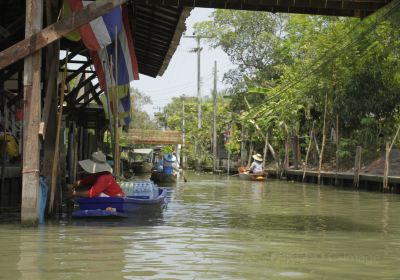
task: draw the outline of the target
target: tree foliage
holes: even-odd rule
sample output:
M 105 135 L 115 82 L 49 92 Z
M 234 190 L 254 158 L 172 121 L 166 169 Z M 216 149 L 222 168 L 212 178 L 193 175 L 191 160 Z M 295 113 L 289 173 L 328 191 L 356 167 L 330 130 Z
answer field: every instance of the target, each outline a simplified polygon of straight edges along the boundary
M 260 12 L 215 10 L 209 20 L 199 23 L 195 27 L 197 35 L 209 38 L 212 47 L 221 47 L 228 55 L 236 68 L 225 74 L 224 78 L 229 87 L 227 91 L 231 101 L 223 103 L 223 107 L 219 109 L 220 126 L 220 136 L 227 123 L 234 123 L 237 127 L 234 138 L 237 142 L 244 141 L 253 145 L 257 151 L 263 148 L 266 131 L 270 132 L 270 141 L 281 155 L 285 145 L 294 135 L 307 140 L 312 126 L 317 140 L 321 141 L 323 133 L 328 134 L 328 145 L 334 145 L 337 151 L 335 155 L 350 160 L 355 146 L 360 145 L 372 153 L 383 147 L 384 142 L 391 138 L 399 120 L 400 88 L 400 33 L 397 8 L 390 5 L 362 21 L 356 19 L 318 16 L 273 14 Z M 195 104 L 187 106 L 186 118 L 188 123 L 186 129 L 190 139 L 199 141 L 204 149 L 210 151 L 210 102 L 206 101 L 203 105 L 203 128 L 198 131 L 196 123 L 197 112 Z M 180 127 L 179 109 L 182 104 L 177 98 L 166 108 L 164 122 L 169 127 Z M 324 125 L 325 105 L 326 109 L 326 121 Z M 243 139 L 242 131 L 247 136 Z M 339 140 L 336 137 L 339 130 Z

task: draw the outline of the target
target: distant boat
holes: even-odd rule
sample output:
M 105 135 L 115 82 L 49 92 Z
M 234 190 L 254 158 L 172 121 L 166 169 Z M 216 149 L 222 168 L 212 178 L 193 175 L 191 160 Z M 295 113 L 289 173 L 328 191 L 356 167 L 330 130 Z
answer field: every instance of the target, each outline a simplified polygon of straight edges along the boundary
M 138 193 L 133 192 L 132 194 L 125 197 L 107 197 L 79 198 L 74 201 L 79 205 L 79 210 L 73 212 L 72 216 L 76 218 L 93 217 L 127 217 L 134 216 L 134 214 L 138 212 L 155 210 L 164 208 L 167 203 L 167 190 L 164 188 L 159 188 L 151 182 L 146 182 L 142 184 L 152 184 L 150 192 L 148 190 L 144 192 Z
M 151 176 L 150 179 L 156 183 L 175 183 L 177 180 L 177 174 L 168 174 L 161 172 L 152 170 Z
M 151 162 L 152 160 L 153 149 L 133 149 L 133 150 L 130 154 L 131 158 L 134 160 L 130 162 L 130 168 L 132 169 L 133 173 L 138 174 L 150 173 L 152 169 L 153 165 Z
M 256 181 L 265 181 L 267 178 L 267 173 L 264 171 L 263 173 L 259 173 L 253 174 L 255 173 L 250 173 L 247 171 L 243 171 L 246 169 L 242 167 L 239 167 L 239 178 L 243 180 Z

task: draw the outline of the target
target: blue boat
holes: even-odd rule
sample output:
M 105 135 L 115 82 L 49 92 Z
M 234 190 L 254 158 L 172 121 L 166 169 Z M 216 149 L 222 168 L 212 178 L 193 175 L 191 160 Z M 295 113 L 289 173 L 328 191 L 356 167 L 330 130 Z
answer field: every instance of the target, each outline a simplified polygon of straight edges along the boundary
M 146 182 L 147 186 L 151 186 L 151 191 L 143 192 L 143 183 L 139 183 L 139 187 L 142 187 L 141 192 L 133 190 L 132 194 L 122 198 L 120 197 L 106 197 L 84 198 L 79 198 L 74 201 L 79 205 L 79 210 L 73 212 L 71 216 L 76 218 L 85 217 L 125 217 L 134 216 L 134 213 L 145 211 L 151 211 L 163 209 L 167 203 L 167 190 L 164 188 L 159 188 L 154 185 L 152 186 Z

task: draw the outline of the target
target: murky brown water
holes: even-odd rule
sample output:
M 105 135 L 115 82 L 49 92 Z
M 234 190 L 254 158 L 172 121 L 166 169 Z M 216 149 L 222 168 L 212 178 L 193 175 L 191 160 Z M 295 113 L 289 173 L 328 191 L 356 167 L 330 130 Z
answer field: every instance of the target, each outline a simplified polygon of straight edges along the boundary
M 331 187 L 274 181 L 265 183 L 240 181 L 235 178 L 187 175 L 188 183 L 181 182 L 170 191 L 170 204 L 162 213 L 142 216 L 136 220 L 110 221 L 87 221 L 66 219 L 33 229 L 4 223 L 0 224 L 0 279 L 233 279 L 400 279 L 400 195 L 348 191 Z

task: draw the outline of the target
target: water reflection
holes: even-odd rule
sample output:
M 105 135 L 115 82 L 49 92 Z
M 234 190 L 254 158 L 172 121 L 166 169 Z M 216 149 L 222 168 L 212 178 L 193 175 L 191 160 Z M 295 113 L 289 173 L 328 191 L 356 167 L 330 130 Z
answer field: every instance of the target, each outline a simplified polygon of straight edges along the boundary
M 68 217 L 60 221 L 52 221 L 39 228 L 24 228 L 4 222 L 0 224 L 0 264 L 0 279 L 226 279 L 397 279 L 400 256 L 400 221 L 397 217 L 400 210 L 400 196 L 387 194 L 356 192 L 328 187 L 275 181 L 261 182 L 248 182 L 220 176 L 203 176 L 185 174 L 188 180 L 169 187 L 169 204 L 166 209 L 152 213 L 140 213 L 134 219 L 111 220 L 75 220 Z

